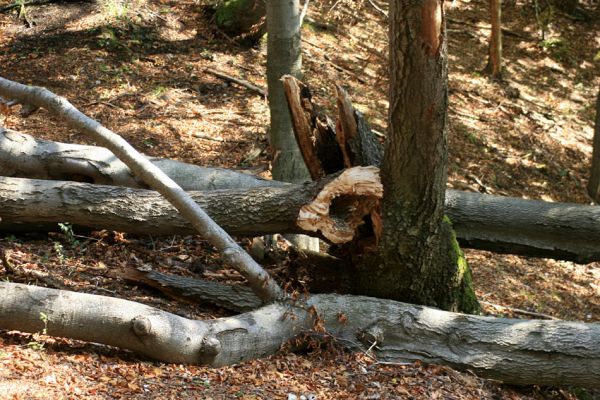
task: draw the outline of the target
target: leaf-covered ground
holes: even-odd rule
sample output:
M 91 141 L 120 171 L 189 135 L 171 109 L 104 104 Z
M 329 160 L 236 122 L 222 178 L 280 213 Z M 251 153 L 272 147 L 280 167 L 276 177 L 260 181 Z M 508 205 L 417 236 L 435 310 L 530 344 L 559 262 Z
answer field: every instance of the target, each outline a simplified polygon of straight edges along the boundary
M 46 86 L 121 135 L 146 154 L 174 158 L 199 165 L 246 169 L 268 176 L 269 152 L 267 141 L 268 109 L 264 97 L 204 72 L 210 67 L 265 87 L 265 44 L 247 50 L 213 27 L 212 10 L 201 1 L 103 0 L 95 2 L 71 2 L 29 7 L 0 15 L 0 76 L 25 83 Z M 491 81 L 480 72 L 485 64 L 489 31 L 486 0 L 458 0 L 447 3 L 450 74 L 449 134 L 450 138 L 449 187 L 504 195 L 566 202 L 589 203 L 585 190 L 590 162 L 595 98 L 600 82 L 600 10 L 597 2 L 580 1 L 585 10 L 574 15 L 541 13 L 550 20 L 542 42 L 533 1 L 504 1 L 506 71 L 504 83 Z M 514 388 L 439 366 L 382 365 L 365 354 L 349 354 L 331 342 L 299 355 L 285 350 L 273 357 L 219 369 L 156 363 L 117 349 L 45 336 L 0 332 L 0 398 L 31 399 L 174 398 L 223 399 L 272 399 L 315 395 L 317 399 L 362 398 L 469 399 L 592 398 L 600 394 L 571 389 Z M 0 233 L 0 249 L 4 255 L 1 279 L 132 299 L 191 318 L 205 319 L 228 315 L 221 309 L 175 302 L 148 288 L 134 286 L 121 278 L 124 269 L 148 264 L 161 271 L 205 278 L 242 281 L 200 237 L 147 238 L 100 231 L 85 237 L 72 237 L 67 234 L 16 236 Z M 319 104 L 326 109 L 333 109 L 333 84 L 341 83 L 377 131 L 385 134 L 387 105 L 387 23 L 382 0 L 312 0 L 308 16 L 328 26 L 306 23 L 303 32 L 304 74 Z M 537 259 L 468 250 L 467 256 L 473 269 L 477 293 L 489 314 L 527 318 L 520 310 L 571 320 L 600 322 L 600 265 Z M 0 117 L 2 125 L 43 138 L 86 144 L 85 139 L 42 110 L 29 118 Z

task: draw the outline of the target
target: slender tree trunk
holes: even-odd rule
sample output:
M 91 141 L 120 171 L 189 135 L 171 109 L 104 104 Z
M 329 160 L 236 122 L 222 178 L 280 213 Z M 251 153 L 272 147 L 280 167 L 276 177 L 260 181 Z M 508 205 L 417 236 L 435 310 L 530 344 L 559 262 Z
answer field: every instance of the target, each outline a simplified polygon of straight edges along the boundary
M 286 182 L 299 183 L 310 180 L 310 175 L 299 149 L 294 135 L 290 113 L 287 106 L 282 80 L 283 75 L 290 75 L 300 78 L 302 65 L 300 31 L 301 24 L 299 0 L 267 0 L 267 24 L 268 28 L 267 61 L 268 95 L 271 121 L 270 128 L 270 143 L 273 154 L 272 173 L 274 179 Z M 302 235 L 290 235 L 286 237 L 298 248 L 319 251 L 318 239 Z
M 491 31 L 489 47 L 489 56 L 487 65 L 485 71 L 494 78 L 501 78 L 502 72 L 502 43 L 501 20 L 501 0 L 489 0 L 490 7 L 491 21 Z
M 390 103 L 389 126 L 381 172 L 384 191 L 382 206 L 383 228 L 379 243 L 379 254 L 358 269 L 360 293 L 377 297 L 390 298 L 412 303 L 433 305 L 441 308 L 471 312 L 479 308 L 471 287 L 470 272 L 454 238 L 451 224 L 444 220 L 444 202 L 446 178 L 447 144 L 446 120 L 447 116 L 447 48 L 442 0 L 392 0 L 390 4 Z
M 587 187 L 588 193 L 596 203 L 600 203 L 600 89 L 599 89 L 597 98 L 596 107 L 595 130 L 593 142 L 593 151 L 591 172 L 591 176 Z
M 281 78 L 287 74 L 297 77 L 301 76 L 300 12 L 298 0 L 267 0 L 267 9 L 268 40 L 267 45 L 267 70 L 269 105 L 271 118 L 270 133 L 270 143 L 274 154 L 273 167 L 273 178 L 282 181 L 299 183 L 310 179 L 308 171 L 305 165 L 294 136 L 290 114 L 286 102 Z

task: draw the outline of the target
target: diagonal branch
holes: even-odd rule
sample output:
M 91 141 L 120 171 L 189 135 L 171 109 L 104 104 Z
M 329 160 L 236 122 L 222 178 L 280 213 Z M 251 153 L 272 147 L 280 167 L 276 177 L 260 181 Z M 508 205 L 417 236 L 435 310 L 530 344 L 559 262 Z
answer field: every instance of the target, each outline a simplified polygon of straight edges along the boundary
M 142 180 L 165 197 L 182 215 L 200 233 L 225 256 L 226 260 L 239 270 L 242 275 L 247 279 L 251 287 L 260 299 L 268 303 L 284 296 L 282 290 L 267 272 L 258 264 L 218 225 L 198 206 L 188 194 L 161 170 L 144 157 L 121 137 L 79 111 L 67 100 L 41 87 L 32 87 L 20 84 L 0 77 L 0 96 L 18 101 L 23 104 L 31 104 L 38 107 L 44 107 L 52 113 L 64 119 L 69 126 L 76 129 L 109 149 L 130 168 L 134 175 Z

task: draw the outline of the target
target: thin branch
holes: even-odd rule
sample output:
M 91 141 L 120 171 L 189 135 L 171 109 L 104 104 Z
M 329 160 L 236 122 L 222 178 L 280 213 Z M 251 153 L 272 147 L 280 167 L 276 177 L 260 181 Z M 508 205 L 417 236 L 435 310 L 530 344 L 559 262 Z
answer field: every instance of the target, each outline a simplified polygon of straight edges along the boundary
M 259 94 L 264 97 L 267 97 L 267 91 L 245 80 L 240 79 L 210 68 L 208 68 L 204 71 L 218 77 L 224 80 L 232 82 L 247 88 Z
M 248 281 L 250 285 L 259 298 L 266 302 L 273 301 L 284 296 L 284 292 L 264 269 L 251 258 L 220 226 L 215 223 L 189 195 L 160 169 L 143 156 L 121 137 L 94 120 L 79 111 L 66 99 L 58 96 L 44 88 L 26 86 L 0 77 L 0 96 L 17 100 L 22 103 L 43 107 L 52 113 L 64 119 L 68 125 L 82 132 L 110 150 L 131 169 L 134 174 L 164 196 L 181 214 L 188 221 L 214 246 L 221 252 L 229 263 L 237 268 Z
M 299 21 L 298 26 L 301 27 L 305 18 L 307 14 L 309 2 L 309 0 L 305 0 L 305 2 L 299 18 Z

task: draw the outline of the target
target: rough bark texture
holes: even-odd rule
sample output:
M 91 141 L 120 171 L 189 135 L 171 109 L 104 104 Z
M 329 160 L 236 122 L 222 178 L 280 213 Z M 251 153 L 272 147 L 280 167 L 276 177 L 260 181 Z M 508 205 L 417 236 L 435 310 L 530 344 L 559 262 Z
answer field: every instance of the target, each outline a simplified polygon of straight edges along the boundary
M 336 242 L 346 234 L 346 241 L 351 239 L 352 235 L 373 202 L 373 198 L 382 195 L 376 172 L 364 173 L 358 168 L 347 170 L 339 176 L 330 176 L 318 182 L 309 183 L 302 186 L 292 185 L 281 188 L 264 188 L 219 190 L 203 192 L 189 192 L 192 197 L 214 220 L 231 234 L 242 235 L 261 235 L 273 233 L 297 233 L 308 232 Z M 17 224 L 25 224 L 27 230 L 30 224 L 45 222 L 67 222 L 96 229 L 109 229 L 141 234 L 194 234 L 194 228 L 166 201 L 156 192 L 145 190 L 79 183 L 0 177 L 0 227 L 4 229 Z M 334 199 L 330 193 L 335 193 L 338 197 Z M 355 192 L 355 188 L 360 188 L 360 193 Z M 313 223 L 307 225 L 307 220 Z
M 166 274 L 155 271 L 141 269 L 129 269 L 119 276 L 129 281 L 150 286 L 164 293 L 169 297 L 191 303 L 209 303 L 230 310 L 238 312 L 247 312 L 259 308 L 262 304 L 261 300 L 255 295 L 251 289 L 245 286 L 239 285 L 226 284 L 218 282 L 202 280 L 181 276 Z
M 592 162 L 590 179 L 587 187 L 589 196 L 597 203 L 600 204 L 600 88 L 597 97 L 596 108 L 595 129 L 594 133 Z
M 354 296 L 324 295 L 311 296 L 306 302 L 273 304 L 247 314 L 207 321 L 193 321 L 137 303 L 113 298 L 4 282 L 0 282 L 0 329 L 39 332 L 46 328 L 49 335 L 68 337 L 121 347 L 158 360 L 179 363 L 198 363 L 217 366 L 236 363 L 276 352 L 287 340 L 310 330 L 314 324 L 314 314 L 309 311 L 314 306 L 328 333 L 361 350 L 369 349 L 382 361 L 397 362 L 419 360 L 429 363 L 443 364 L 514 384 L 564 385 L 596 388 L 600 387 L 600 325 L 558 321 L 520 320 L 462 315 L 393 301 Z M 46 326 L 40 317 L 41 312 L 48 316 Z
M 0 175 L 5 176 L 38 179 L 67 180 L 137 188 L 148 188 L 145 184 L 135 178 L 128 167 L 109 150 L 103 147 L 72 144 L 41 140 L 22 133 L 0 127 Z M 185 190 L 210 190 L 219 189 L 286 186 L 284 182 L 265 180 L 252 175 L 220 168 L 206 168 L 169 159 L 149 158 L 152 163 L 159 168 Z
M 458 247 L 452 239 L 452 229 L 449 223 L 443 222 L 447 151 L 446 114 L 447 110 L 447 50 L 442 0 L 395 0 L 390 2 L 390 104 L 389 127 L 381 170 L 384 193 L 382 208 L 383 227 L 377 257 L 364 256 L 365 262 L 358 270 L 357 291 L 362 294 L 405 301 L 412 303 L 433 305 L 445 309 L 471 312 L 479 308 L 471 287 L 470 272 L 466 263 L 458 262 L 460 255 Z
M 305 165 L 294 136 L 290 114 L 286 104 L 285 96 L 281 78 L 285 75 L 300 77 L 301 71 L 300 13 L 298 0 L 281 1 L 277 0 L 267 0 L 267 23 L 268 27 L 267 54 L 267 73 L 269 105 L 271 118 L 270 133 L 270 143 L 273 153 L 273 179 L 281 181 L 299 183 L 310 179 L 309 173 Z
M 133 174 L 163 195 L 181 214 L 188 221 L 214 246 L 224 255 L 225 259 L 247 279 L 250 285 L 265 302 L 271 301 L 284 295 L 282 290 L 265 270 L 257 263 L 219 226 L 207 215 L 189 195 L 159 168 L 150 162 L 121 137 L 79 111 L 64 98 L 58 96 L 42 87 L 30 87 L 0 77 L 0 96 L 24 104 L 45 108 L 51 113 L 65 120 L 68 125 L 103 145 L 110 150 L 129 167 Z
M 449 190 L 446 195 L 446 212 L 453 224 L 461 246 L 499 252 L 568 260 L 583 263 L 600 261 L 600 207 L 518 199 Z M 93 229 L 105 229 L 152 235 L 193 234 L 194 230 L 174 209 L 155 192 L 69 182 L 54 182 L 0 177 L 0 231 L 44 231 L 57 230 L 57 222 L 68 222 Z M 236 235 L 262 235 L 274 233 L 313 233 L 313 229 L 305 230 L 298 225 L 299 211 L 314 199 L 322 182 L 302 186 L 292 185 L 282 188 L 235 189 L 192 193 L 192 197 L 227 231 Z M 334 207 L 322 205 L 316 209 L 328 208 L 335 232 L 351 229 L 347 221 L 358 216 L 356 208 L 349 213 L 351 204 L 334 200 Z
M 489 74 L 494 78 L 502 78 L 502 41 L 501 18 L 501 0 L 489 0 L 489 4 L 491 19 L 491 30 L 489 46 L 489 55 L 487 64 L 484 71 Z
M 445 211 L 451 220 L 460 244 L 465 247 L 482 249 L 498 252 L 567 260 L 583 263 L 587 263 L 600 260 L 600 207 L 579 204 L 557 203 L 511 198 L 450 190 L 446 192 Z

